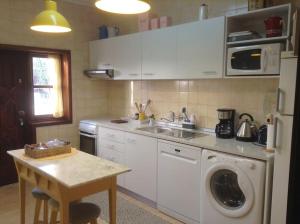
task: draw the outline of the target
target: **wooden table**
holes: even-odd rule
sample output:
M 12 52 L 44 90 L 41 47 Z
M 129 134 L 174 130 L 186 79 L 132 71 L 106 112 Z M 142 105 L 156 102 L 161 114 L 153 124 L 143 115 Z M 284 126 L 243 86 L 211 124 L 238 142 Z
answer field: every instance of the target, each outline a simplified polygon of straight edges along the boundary
M 96 157 L 74 149 L 72 149 L 72 153 L 40 159 L 33 159 L 26 156 L 23 148 L 19 150 L 7 151 L 14 159 L 18 173 L 19 181 L 20 206 L 21 212 L 20 223 L 25 224 L 25 190 L 26 182 L 29 182 L 43 191 L 60 203 L 60 208 L 61 224 L 69 224 L 69 203 L 75 200 L 79 200 L 84 197 L 101 191 L 108 190 L 109 194 L 109 208 L 110 224 L 116 224 L 116 179 L 117 175 L 130 171 L 127 167 Z

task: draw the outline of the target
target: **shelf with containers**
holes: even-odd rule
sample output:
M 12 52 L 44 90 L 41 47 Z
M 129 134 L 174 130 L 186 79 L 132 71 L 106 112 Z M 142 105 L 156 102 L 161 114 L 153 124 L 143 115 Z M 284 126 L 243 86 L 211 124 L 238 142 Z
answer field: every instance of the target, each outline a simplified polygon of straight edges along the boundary
M 233 46 L 239 46 L 252 45 L 266 43 L 283 43 L 283 50 L 289 50 L 290 46 L 291 27 L 292 11 L 292 5 L 290 4 L 281 5 L 262 9 L 247 12 L 227 17 L 226 40 L 226 44 L 228 47 Z M 265 25 L 265 21 L 269 18 L 274 16 L 282 18 L 282 34 L 278 36 L 267 37 L 267 33 Z M 251 31 L 255 33 L 255 38 L 251 38 L 244 40 L 230 41 L 228 37 L 231 33 L 240 32 L 243 31 Z

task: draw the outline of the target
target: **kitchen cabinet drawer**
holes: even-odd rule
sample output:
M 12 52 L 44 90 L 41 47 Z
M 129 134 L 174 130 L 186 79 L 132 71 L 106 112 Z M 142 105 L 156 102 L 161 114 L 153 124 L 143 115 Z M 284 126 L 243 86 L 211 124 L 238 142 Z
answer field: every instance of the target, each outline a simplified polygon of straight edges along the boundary
M 110 140 L 114 142 L 116 142 L 123 143 L 124 141 L 124 132 L 112 129 L 104 128 L 100 128 L 98 132 L 98 136 L 100 137 L 100 141 L 101 143 L 101 139 L 105 139 Z
M 125 149 L 124 148 L 124 144 L 122 143 L 114 142 L 109 140 L 103 139 L 101 140 L 100 141 L 100 146 L 101 150 L 103 149 L 107 149 L 117 151 L 121 153 L 124 153 Z
M 125 164 L 124 161 L 124 154 L 116 151 L 115 150 L 105 149 L 107 148 L 102 148 L 100 155 L 102 158 L 113 162 L 121 164 Z M 118 175 L 117 180 L 117 184 L 122 187 L 126 186 L 125 185 L 125 174 L 120 174 L 122 175 Z

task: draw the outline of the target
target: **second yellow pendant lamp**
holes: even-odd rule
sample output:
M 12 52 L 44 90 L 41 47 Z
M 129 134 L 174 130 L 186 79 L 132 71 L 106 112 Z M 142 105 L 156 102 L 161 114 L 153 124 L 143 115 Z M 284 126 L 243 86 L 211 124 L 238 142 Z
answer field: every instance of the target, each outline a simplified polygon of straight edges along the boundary
M 71 30 L 70 24 L 68 22 L 63 15 L 58 12 L 57 9 L 57 5 L 55 1 L 51 0 L 45 0 L 45 10 L 38 14 L 32 24 L 31 29 L 35 31 L 53 33 L 61 33 L 70 32 Z

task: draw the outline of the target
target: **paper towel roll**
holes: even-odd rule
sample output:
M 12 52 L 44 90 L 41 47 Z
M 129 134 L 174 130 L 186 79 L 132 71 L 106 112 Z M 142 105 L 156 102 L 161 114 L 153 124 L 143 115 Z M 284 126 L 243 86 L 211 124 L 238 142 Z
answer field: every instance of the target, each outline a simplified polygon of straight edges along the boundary
M 267 127 L 267 144 L 266 149 L 269 150 L 273 150 L 274 148 L 274 134 L 275 136 L 274 129 L 274 124 L 268 124 Z

